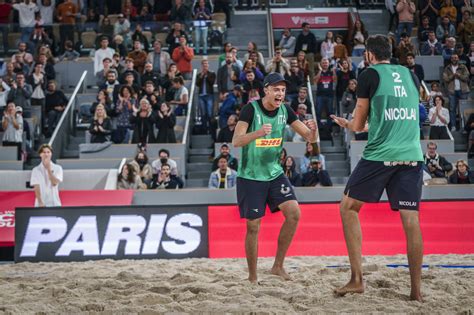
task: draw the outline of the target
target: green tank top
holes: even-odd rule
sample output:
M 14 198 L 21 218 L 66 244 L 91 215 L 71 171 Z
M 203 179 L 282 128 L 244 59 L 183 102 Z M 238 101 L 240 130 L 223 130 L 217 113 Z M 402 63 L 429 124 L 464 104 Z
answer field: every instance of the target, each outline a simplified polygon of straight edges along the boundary
M 263 124 L 272 124 L 272 132 L 264 137 L 258 138 L 247 145 L 241 148 L 241 156 L 238 169 L 238 177 L 260 181 L 270 181 L 283 174 L 283 170 L 280 164 L 280 155 L 283 144 L 283 136 L 288 117 L 287 109 L 283 104 L 279 107 L 277 115 L 270 117 L 263 112 L 257 102 L 254 101 L 244 106 L 253 106 L 254 110 L 254 115 L 252 123 L 246 132 L 250 133 L 260 129 Z
M 363 153 L 363 158 L 367 160 L 388 162 L 393 161 L 423 161 L 423 156 L 420 143 L 419 114 L 419 92 L 408 69 L 402 66 L 387 64 L 378 64 L 371 67 L 377 71 L 380 81 L 377 89 L 370 101 L 369 125 L 368 142 Z

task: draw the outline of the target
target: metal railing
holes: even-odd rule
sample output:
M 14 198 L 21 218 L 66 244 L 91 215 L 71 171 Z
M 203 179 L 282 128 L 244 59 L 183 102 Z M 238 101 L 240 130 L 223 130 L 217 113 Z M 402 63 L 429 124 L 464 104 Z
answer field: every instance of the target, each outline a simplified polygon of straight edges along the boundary
M 79 91 L 83 86 L 84 80 L 87 74 L 87 71 L 84 71 L 75 88 L 63 113 L 59 122 L 56 127 L 50 140 L 48 144 L 52 147 L 54 152 L 60 157 L 64 150 L 67 146 L 69 142 L 69 136 L 74 130 L 75 125 L 74 118 L 74 112 L 76 97 Z
M 197 71 L 198 70 L 194 69 L 193 70 L 191 85 L 189 95 L 189 99 L 187 108 L 187 112 L 184 130 L 183 135 L 182 144 L 186 145 L 188 143 L 190 135 L 190 125 L 191 121 L 190 120 L 193 113 L 192 109 L 193 109 L 194 98 L 195 90 L 196 83 Z
M 316 122 L 318 121 L 317 119 L 315 105 L 312 89 L 310 77 L 308 74 L 307 78 L 307 82 L 308 96 L 311 104 L 311 108 L 313 115 L 313 120 L 314 118 Z M 317 142 L 320 142 L 319 134 L 318 132 L 318 137 Z
M 268 51 L 269 59 L 271 59 L 273 58 L 274 48 L 274 39 L 273 28 L 271 12 L 270 6 L 269 5 L 266 9 L 267 13 L 267 26 L 268 46 Z

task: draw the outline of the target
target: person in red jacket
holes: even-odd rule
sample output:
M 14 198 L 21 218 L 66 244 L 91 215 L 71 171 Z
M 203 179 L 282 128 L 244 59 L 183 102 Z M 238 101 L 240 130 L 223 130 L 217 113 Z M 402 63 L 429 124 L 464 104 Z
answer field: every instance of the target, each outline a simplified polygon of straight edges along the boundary
M 180 36 L 179 41 L 180 45 L 173 50 L 172 55 L 172 59 L 176 62 L 178 70 L 183 74 L 184 79 L 188 80 L 191 79 L 192 71 L 192 66 L 191 62 L 194 57 L 194 53 L 193 49 L 187 46 L 187 41 L 185 36 Z

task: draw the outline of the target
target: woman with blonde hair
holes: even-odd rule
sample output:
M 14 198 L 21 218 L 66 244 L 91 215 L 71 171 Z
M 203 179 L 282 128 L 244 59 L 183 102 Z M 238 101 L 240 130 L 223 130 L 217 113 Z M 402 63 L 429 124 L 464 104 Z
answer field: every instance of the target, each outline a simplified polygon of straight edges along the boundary
M 94 118 L 90 125 L 89 132 L 91 135 L 91 143 L 102 143 L 110 141 L 110 136 L 112 132 L 112 126 L 110 118 L 107 115 L 105 106 L 102 104 L 98 104 L 95 109 Z
M 152 110 L 151 106 L 149 102 L 146 98 L 142 98 L 139 103 L 139 109 L 134 111 L 132 116 L 130 117 L 130 121 L 133 126 L 133 130 L 132 143 L 137 143 L 144 144 L 156 142 L 155 140 L 154 129 L 153 127 L 156 121 L 156 117 Z

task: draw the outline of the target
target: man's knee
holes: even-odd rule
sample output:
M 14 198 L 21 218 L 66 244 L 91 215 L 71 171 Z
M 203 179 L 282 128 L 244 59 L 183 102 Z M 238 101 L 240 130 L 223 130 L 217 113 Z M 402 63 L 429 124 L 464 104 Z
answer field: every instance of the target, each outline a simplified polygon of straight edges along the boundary
M 296 223 L 299 221 L 301 213 L 298 203 L 294 200 L 290 200 L 290 201 L 285 202 L 278 207 L 282 210 L 282 211 L 286 221 Z
M 258 234 L 260 227 L 260 219 L 256 219 L 252 220 L 247 220 L 247 234 Z
M 346 195 L 345 194 L 340 204 L 340 212 L 341 216 L 351 213 L 358 213 L 363 204 L 364 203 L 360 201 L 352 198 Z
M 415 227 L 419 226 L 419 215 L 418 211 L 410 210 L 399 210 L 401 218 L 405 227 Z

